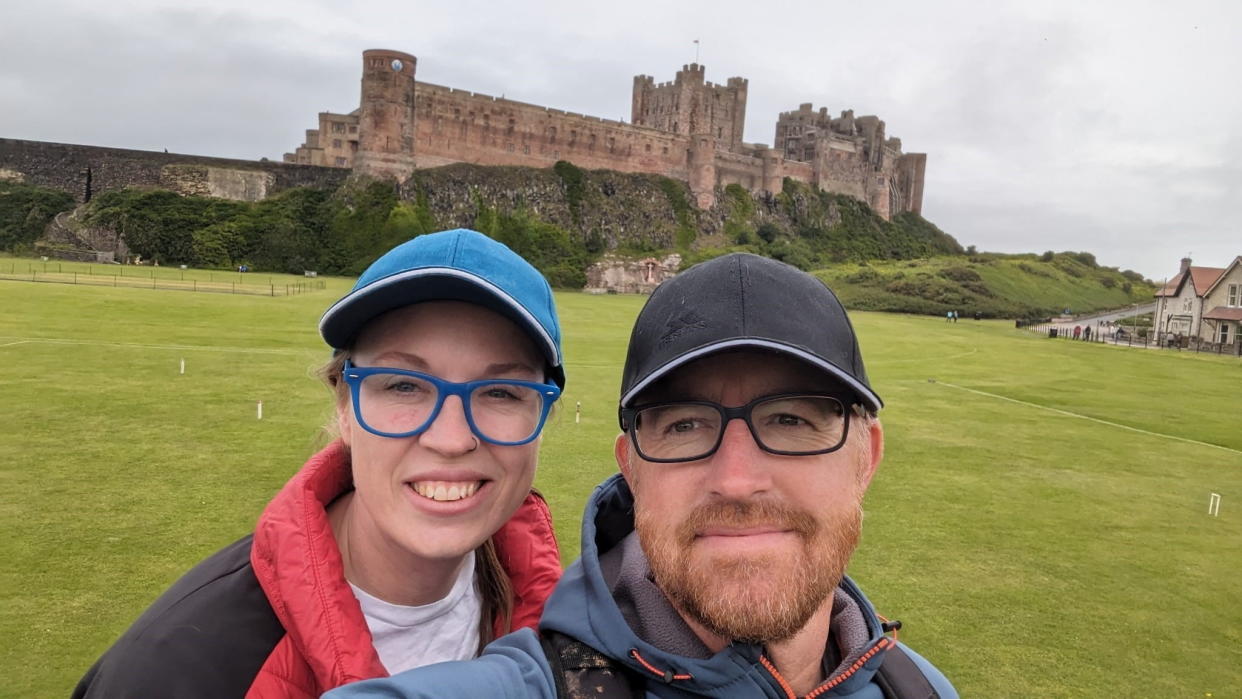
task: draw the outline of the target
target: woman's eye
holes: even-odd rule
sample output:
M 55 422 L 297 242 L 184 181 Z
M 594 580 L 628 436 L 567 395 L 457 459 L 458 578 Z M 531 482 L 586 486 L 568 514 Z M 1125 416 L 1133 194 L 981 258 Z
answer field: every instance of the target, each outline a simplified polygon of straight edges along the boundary
M 497 386 L 486 389 L 485 396 L 490 399 L 501 400 L 518 400 L 519 398 L 513 391 L 505 387 Z
M 386 388 L 387 391 L 399 393 L 413 393 L 422 390 L 420 386 L 414 382 L 398 380 L 389 384 Z

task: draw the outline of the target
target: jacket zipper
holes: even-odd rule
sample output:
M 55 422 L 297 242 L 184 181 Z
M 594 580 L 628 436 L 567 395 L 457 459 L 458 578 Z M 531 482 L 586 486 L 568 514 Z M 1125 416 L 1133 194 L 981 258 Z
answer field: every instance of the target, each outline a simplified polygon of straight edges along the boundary
M 806 695 L 803 699 L 814 699 L 839 685 L 849 678 L 865 665 L 870 659 L 880 652 L 886 650 L 893 645 L 893 640 L 883 636 L 876 644 L 863 654 L 849 667 L 840 673 L 830 678 Z M 787 699 L 798 699 L 796 694 L 774 665 L 765 655 L 760 655 L 760 661 L 785 692 Z

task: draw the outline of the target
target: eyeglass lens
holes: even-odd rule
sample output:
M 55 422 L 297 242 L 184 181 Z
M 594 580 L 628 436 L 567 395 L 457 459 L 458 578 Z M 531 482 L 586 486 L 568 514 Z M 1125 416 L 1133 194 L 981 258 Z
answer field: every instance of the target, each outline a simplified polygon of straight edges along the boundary
M 440 398 L 435 385 L 418 377 L 401 374 L 376 373 L 364 377 L 359 387 L 359 404 L 362 420 L 371 428 L 385 433 L 398 434 L 419 430 L 435 417 L 434 412 Z M 543 412 L 544 397 L 540 391 L 526 386 L 497 382 L 480 386 L 471 392 L 466 408 L 477 430 L 489 440 L 504 442 L 523 441 L 538 429 Z
M 837 399 L 824 396 L 775 397 L 751 405 L 749 420 L 753 435 L 762 447 L 773 451 L 808 454 L 833 449 L 844 439 L 846 419 L 844 407 Z M 640 410 L 636 415 L 634 434 L 640 453 L 646 458 L 659 459 L 689 460 L 705 457 L 716 448 L 724 423 L 724 417 L 719 406 L 696 403 L 679 403 L 654 406 Z

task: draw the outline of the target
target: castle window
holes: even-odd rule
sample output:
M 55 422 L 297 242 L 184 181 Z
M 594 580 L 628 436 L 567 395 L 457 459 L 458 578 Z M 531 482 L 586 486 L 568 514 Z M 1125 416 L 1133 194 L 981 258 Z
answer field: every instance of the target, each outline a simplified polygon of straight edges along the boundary
M 455 108 L 454 111 L 454 118 L 456 119 L 460 119 L 461 117 L 461 112 L 460 108 Z
M 596 134 L 590 134 L 588 141 L 588 147 L 590 150 L 594 150 L 596 143 Z
M 662 154 L 664 155 L 668 155 L 669 151 L 669 150 L 668 146 L 664 146 L 662 149 Z
M 342 157 L 335 157 L 335 163 L 337 167 L 346 167 L 347 163 L 346 158 Z
M 338 149 L 342 147 L 342 143 L 341 139 L 333 139 L 333 147 Z
M 529 155 L 530 153 L 530 146 L 528 145 L 524 145 L 524 154 Z
M 556 127 L 549 127 L 548 132 L 548 137 L 549 143 L 554 144 L 556 143 L 556 131 L 557 133 Z
M 649 143 L 645 145 L 645 152 L 649 154 L 650 152 L 651 154 L 651 144 Z
M 512 153 L 515 152 L 515 144 L 511 143 L 508 143 L 507 148 L 508 152 Z
M 722 127 L 718 127 L 718 137 L 722 137 L 723 135 L 723 129 Z
M 354 134 L 358 133 L 358 127 L 355 125 L 351 125 L 349 128 L 349 133 Z
M 614 150 L 615 146 L 615 137 L 608 137 L 608 149 L 610 152 Z
M 508 121 L 507 132 L 509 134 L 513 134 L 515 130 L 515 119 L 510 118 Z

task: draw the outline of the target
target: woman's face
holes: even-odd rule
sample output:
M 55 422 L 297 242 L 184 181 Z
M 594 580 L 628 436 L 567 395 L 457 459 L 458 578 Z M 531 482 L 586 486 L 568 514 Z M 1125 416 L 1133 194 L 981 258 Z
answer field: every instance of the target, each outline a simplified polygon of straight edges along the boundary
M 395 547 L 421 558 L 444 559 L 459 557 L 481 545 L 512 515 L 530 490 L 536 468 L 539 439 L 520 446 L 499 446 L 474 438 L 458 397 L 447 397 L 434 422 L 420 435 L 403 438 L 380 437 L 358 425 L 349 396 L 338 405 L 339 430 L 351 453 L 354 482 L 355 533 L 380 539 L 369 544 L 380 549 Z M 421 372 L 454 382 L 501 378 L 544 382 L 543 362 L 530 339 L 511 321 L 481 306 L 455 301 L 435 301 L 408 306 L 382 315 L 363 329 L 351 357 L 355 366 L 399 368 Z

